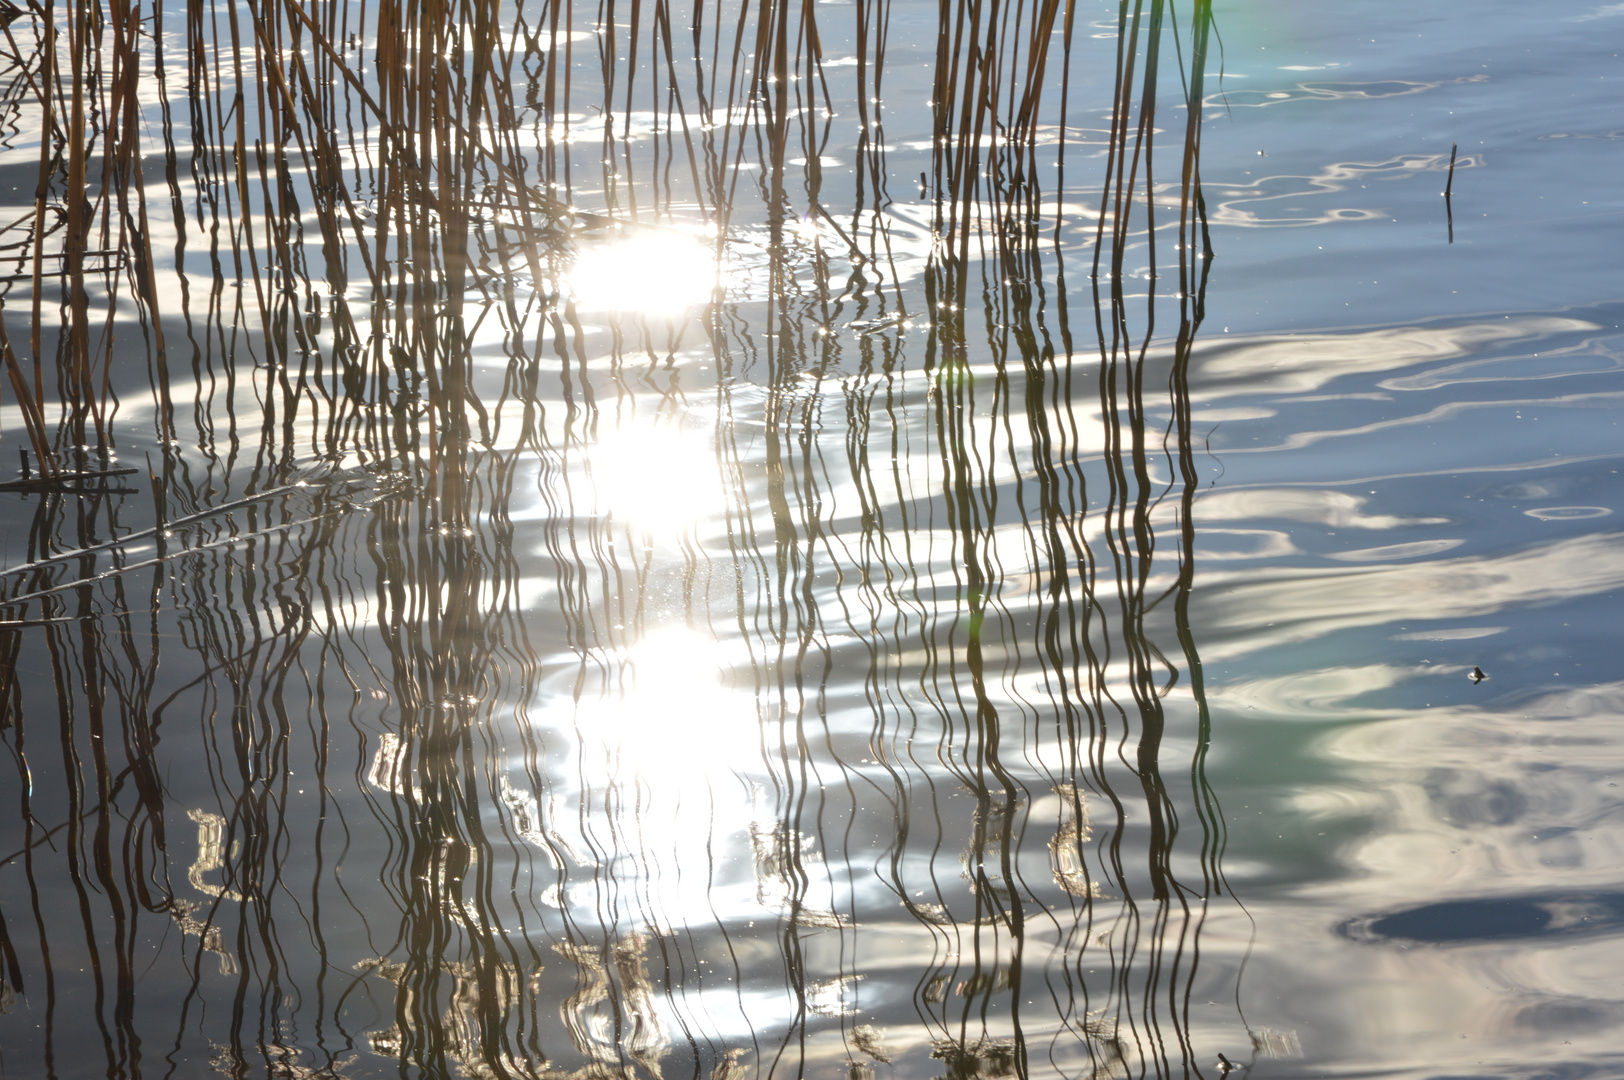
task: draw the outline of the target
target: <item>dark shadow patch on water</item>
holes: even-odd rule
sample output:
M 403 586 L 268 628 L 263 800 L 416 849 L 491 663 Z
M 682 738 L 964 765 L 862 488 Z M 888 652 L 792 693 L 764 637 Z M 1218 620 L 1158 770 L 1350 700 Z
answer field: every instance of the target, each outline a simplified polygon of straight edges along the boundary
M 1597 891 L 1454 900 L 1419 906 L 1383 915 L 1367 916 L 1349 920 L 1338 927 L 1339 934 L 1360 941 L 1405 941 L 1440 945 L 1624 932 L 1624 892 Z
M 1624 892 L 1587 892 L 1583 893 L 1536 893 L 1520 896 L 1497 896 L 1475 900 L 1447 900 L 1387 914 L 1350 919 L 1337 927 L 1338 934 L 1368 943 L 1383 940 L 1441 945 L 1588 934 L 1616 934 L 1624 930 Z
M 1535 1002 L 1519 1009 L 1512 1020 L 1517 1027 L 1536 1032 L 1594 1030 L 1617 1023 L 1619 1010 L 1613 1003 L 1588 999 L 1562 998 Z
M 1469 1074 L 1440 1074 L 1429 1077 L 1428 1080 L 1532 1080 L 1586 1080 L 1593 1077 L 1613 1077 L 1618 1075 L 1619 1060 L 1616 1055 L 1607 1055 L 1594 1060 L 1553 1063 L 1530 1063 L 1506 1068 L 1500 1072 Z

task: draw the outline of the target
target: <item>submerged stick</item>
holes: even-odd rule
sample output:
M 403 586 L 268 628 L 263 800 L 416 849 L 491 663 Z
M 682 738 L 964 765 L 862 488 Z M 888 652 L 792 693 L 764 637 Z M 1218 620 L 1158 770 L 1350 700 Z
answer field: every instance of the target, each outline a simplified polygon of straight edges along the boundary
M 170 520 L 165 517 L 160 509 L 158 526 L 132 532 L 110 540 L 48 555 L 27 563 L 0 569 L 0 575 L 27 573 L 64 560 L 78 558 L 155 537 L 162 539 L 161 533 L 165 530 L 171 531 L 203 521 L 211 517 L 239 509 L 298 490 L 297 485 L 285 485 Z M 139 471 L 132 468 L 119 471 L 117 475 L 125 475 Z M 165 546 L 160 542 L 160 551 Z
M 20 449 L 23 455 L 24 477 L 20 480 L 0 482 L 0 491 L 6 492 L 43 490 L 69 486 L 90 480 L 114 478 L 139 472 L 134 468 L 123 468 L 96 470 L 59 471 L 49 475 L 28 476 L 28 462 L 25 450 Z
M 1453 241 L 1452 190 L 1452 182 L 1458 150 L 1458 144 L 1452 142 L 1452 150 L 1445 191 L 1442 193 L 1446 203 L 1446 213 L 1448 232 L 1448 243 L 1452 245 Z
M 0 606 L 9 608 L 60 592 L 94 584 L 131 572 L 161 566 L 168 562 L 185 556 L 203 553 L 246 541 L 259 539 L 335 517 L 344 513 L 342 507 L 306 518 L 271 525 L 251 532 L 232 535 L 194 546 L 181 548 L 141 562 L 115 566 L 91 575 L 63 582 L 25 594 L 0 598 Z M 17 623 L 28 620 L 10 620 Z

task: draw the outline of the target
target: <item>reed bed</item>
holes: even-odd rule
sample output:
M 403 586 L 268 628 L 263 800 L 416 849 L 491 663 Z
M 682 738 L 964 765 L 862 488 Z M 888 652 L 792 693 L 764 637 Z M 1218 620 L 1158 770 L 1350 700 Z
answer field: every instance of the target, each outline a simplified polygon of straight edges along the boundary
M 211 2 L 141 13 L 78 0 L 12 21 L 15 67 L 0 96 L 12 133 L 39 132 L 36 199 L 6 231 L 1 349 L 31 467 L 26 561 L 7 570 L 0 606 L 0 712 L 24 823 L 15 855 L 31 914 L 0 913 L 5 993 L 43 1002 L 44 1030 L 16 1049 L 55 1076 L 93 1060 L 112 1075 L 430 1076 L 735 1079 L 841 1068 L 860 1080 L 898 1059 L 951 1077 L 1190 1075 L 1207 1049 L 1188 1016 L 1207 904 L 1225 897 L 1222 815 L 1203 768 L 1212 733 L 1189 616 L 1196 474 L 1188 373 L 1209 267 L 1198 154 L 1211 5 L 1122 2 L 1106 137 L 1075 134 L 1076 4 L 942 3 L 930 84 L 929 160 L 918 196 L 898 191 L 886 131 L 899 3 L 564 4 Z M 732 776 L 650 775 L 607 733 L 627 719 L 590 708 L 656 683 L 645 643 L 672 626 L 731 643 L 746 657 L 729 688 L 748 704 L 749 821 L 722 817 Z M 570 262 L 593 243 L 679 226 L 747 269 L 696 319 L 584 313 L 569 293 Z M 708 423 L 716 532 L 685 524 L 670 539 L 614 512 L 607 449 L 618 430 L 697 415 Z M 907 1007 L 858 1016 L 868 928 L 921 940 Z M 672 857 L 659 816 L 708 799 L 707 864 Z M 1186 115 L 1173 185 L 1155 177 L 1157 109 L 1176 75 Z M 97 1005 L 85 1021 L 59 1003 L 69 954 L 88 956 Z M 154 955 L 178 960 L 175 1009 L 155 1009 L 139 987 Z M 839 121 L 856 120 L 850 181 L 825 165 Z M 1097 332 L 1080 342 L 1070 311 L 1087 278 Z M 762 925 L 714 906 L 743 881 Z M 1094 230 L 1084 243 L 1073 216 L 1082 174 Z M 744 986 L 783 990 L 785 1006 L 746 1004 Z M 1200 882 L 1174 870 L 1194 846 Z M 692 390 L 696 353 L 715 371 Z

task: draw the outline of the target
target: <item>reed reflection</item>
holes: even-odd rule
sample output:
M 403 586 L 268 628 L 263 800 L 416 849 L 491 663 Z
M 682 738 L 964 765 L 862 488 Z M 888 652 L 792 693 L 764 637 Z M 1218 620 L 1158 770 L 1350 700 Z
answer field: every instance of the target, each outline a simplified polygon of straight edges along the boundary
M 665 3 L 622 27 L 606 10 L 589 57 L 568 4 L 525 9 L 500 33 L 494 5 L 255 7 L 227 50 L 193 11 L 184 54 L 162 60 L 131 31 L 124 52 L 203 85 L 179 131 L 159 88 L 174 257 L 161 281 L 146 224 L 134 336 L 152 363 L 139 407 L 147 484 L 113 475 L 115 442 L 87 368 L 88 295 L 73 281 L 60 328 L 33 317 L 35 356 L 60 336 L 65 426 L 43 423 L 43 383 L 5 346 L 39 472 L 26 554 L 0 597 L 0 706 L 21 814 L 0 889 L 6 991 L 45 1017 L 6 1046 L 50 1076 L 103 1068 L 115 1075 L 606 1077 L 797 1075 L 1004 1077 L 1199 1073 L 1237 1026 L 1191 1021 L 1203 923 L 1223 900 L 1221 817 L 1202 768 L 1210 733 L 1188 603 L 1195 476 L 1185 373 L 1206 283 L 1197 115 L 1184 135 L 1176 238 L 1179 328 L 1171 344 L 1155 322 L 1159 223 L 1150 134 L 1167 5 L 1123 6 L 1119 88 L 1094 249 L 1097 346 L 1075 342 L 1076 229 L 1060 216 L 1062 180 L 1037 154 L 1072 47 L 1065 7 L 960 9 L 935 64 L 925 208 L 893 199 L 880 103 L 890 6 L 859 4 L 854 44 L 858 180 L 837 191 L 823 171 L 835 103 L 813 6 L 695 9 L 690 83 Z M 686 272 L 659 251 L 611 249 L 609 225 L 682 219 L 705 236 Z M 1210 8 L 1190 12 L 1190 98 L 1200 100 Z M 267 84 L 208 74 L 214 59 L 253 63 Z M 585 70 L 602 79 L 597 126 L 579 113 Z M 100 136 L 138 170 L 133 128 Z M 719 263 L 744 282 L 715 303 Z

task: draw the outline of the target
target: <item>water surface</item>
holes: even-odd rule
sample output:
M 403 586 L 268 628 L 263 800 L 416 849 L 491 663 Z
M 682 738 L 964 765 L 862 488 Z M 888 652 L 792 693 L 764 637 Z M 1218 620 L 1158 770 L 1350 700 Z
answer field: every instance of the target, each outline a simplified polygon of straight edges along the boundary
M 229 58 L 226 6 L 208 33 L 166 10 L 143 41 L 134 151 L 144 205 L 101 202 L 115 273 L 86 273 L 95 408 L 46 410 L 63 466 L 133 472 L 4 492 L 0 715 L 10 768 L 0 769 L 0 1067 L 15 1076 L 949 1078 L 1225 1075 L 1587 1076 L 1619 1071 L 1624 674 L 1619 673 L 1621 320 L 1617 4 L 1401 11 L 1383 3 L 1218 6 L 1190 156 L 1191 9 L 1077 6 L 1062 93 L 1063 25 L 1025 7 L 982 14 L 983 41 L 1052 41 L 1033 125 L 1014 140 L 1020 51 L 988 79 L 1001 122 L 972 135 L 934 101 L 940 7 L 898 0 L 772 7 L 787 33 L 729 62 L 739 8 L 703 9 L 697 64 L 690 10 L 504 10 L 506 148 L 467 173 L 453 146 L 416 145 L 425 176 L 477 176 L 477 192 L 427 186 L 360 91 L 403 124 L 430 98 L 383 99 L 374 9 L 238 9 L 270 63 L 188 96 L 190 45 Z M 16 234 L 3 317 L 24 381 L 32 378 L 33 212 L 43 113 L 25 78 L 9 89 L 4 161 Z M 68 287 L 42 277 L 41 396 L 55 403 L 74 354 Z M 464 10 L 408 28 L 414 71 L 472 71 Z M 283 128 L 282 88 L 343 138 Z M 1143 78 L 1154 14 L 1165 17 L 1152 108 Z M 13 384 L 0 408 L 5 440 L 28 446 Z M 25 56 L 44 31 L 32 13 L 10 26 Z M 535 209 L 544 195 L 582 212 L 564 224 Z

